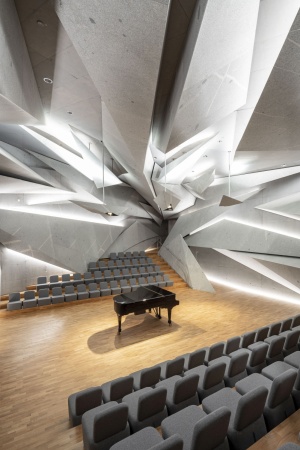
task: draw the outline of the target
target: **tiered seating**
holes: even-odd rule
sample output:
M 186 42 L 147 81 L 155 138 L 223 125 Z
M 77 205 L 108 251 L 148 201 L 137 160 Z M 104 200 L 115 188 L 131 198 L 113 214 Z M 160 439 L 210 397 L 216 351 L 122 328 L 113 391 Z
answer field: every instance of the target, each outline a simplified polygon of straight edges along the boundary
M 169 276 L 162 271 L 159 265 L 154 265 L 152 258 L 147 258 L 145 252 L 128 252 L 124 253 L 112 254 L 110 260 L 100 260 L 88 264 L 88 271 L 84 273 L 64 274 L 62 276 L 54 275 L 50 275 L 49 280 L 44 276 L 37 278 L 36 292 L 32 291 L 25 295 L 23 300 L 20 293 L 15 293 L 10 296 L 7 305 L 7 310 L 14 310 L 62 303 L 124 293 L 134 291 L 140 286 L 156 285 L 162 287 L 171 287 L 173 283 Z
M 103 392 L 102 405 L 95 408 L 92 404 L 85 403 L 86 412 L 82 415 L 83 439 L 87 449 L 96 442 L 91 438 L 99 433 L 96 423 L 100 410 L 106 410 L 117 402 L 128 407 L 127 419 L 130 426 L 131 436 L 119 441 L 115 448 L 120 450 L 129 448 L 131 442 L 140 442 L 140 435 L 135 435 L 150 426 L 155 428 L 161 424 L 162 435 L 165 440 L 178 433 L 184 444 L 184 449 L 196 449 L 195 442 L 201 442 L 201 448 L 229 450 L 228 442 L 233 450 L 245 450 L 300 407 L 300 352 L 299 347 L 300 315 L 280 323 L 276 328 L 272 325 L 230 339 L 226 342 L 219 342 L 213 345 L 139 371 L 100 386 Z M 289 340 L 291 336 L 297 336 L 297 351 L 290 353 L 283 344 L 279 360 L 268 365 L 268 350 L 280 337 L 280 342 Z M 74 409 L 74 397 L 85 395 L 86 390 L 73 394 L 73 406 L 69 403 L 69 412 L 71 424 L 76 411 Z M 89 423 L 94 423 L 93 432 L 87 430 L 85 415 L 89 418 Z M 87 433 L 91 440 L 87 443 Z M 202 410 L 197 406 L 202 403 Z M 276 337 L 274 329 L 279 333 Z

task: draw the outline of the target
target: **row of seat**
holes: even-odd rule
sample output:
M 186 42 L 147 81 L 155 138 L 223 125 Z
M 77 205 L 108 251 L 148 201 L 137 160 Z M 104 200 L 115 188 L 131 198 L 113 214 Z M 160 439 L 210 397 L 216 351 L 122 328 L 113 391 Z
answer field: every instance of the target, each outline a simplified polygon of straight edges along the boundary
M 127 251 L 125 252 L 121 252 L 115 253 L 117 252 L 111 252 L 109 256 L 109 259 L 113 260 L 120 259 L 126 259 L 142 257 L 144 258 L 147 256 L 145 251 L 139 251 L 141 252 L 136 251 L 130 252 L 132 251 Z
M 98 283 L 91 283 L 87 285 L 82 283 L 77 285 L 75 290 L 74 284 L 65 286 L 64 290 L 58 286 L 52 287 L 51 292 L 49 288 L 40 288 L 36 298 L 36 292 L 32 290 L 26 291 L 24 293 L 24 299 L 21 299 L 21 294 L 18 292 L 9 294 L 9 300 L 7 304 L 7 310 L 17 310 L 35 307 L 74 301 L 111 295 L 116 295 L 129 292 L 134 291 L 140 286 L 144 286 L 155 285 L 161 287 L 173 286 L 173 281 L 170 280 L 168 275 L 166 273 L 164 276 L 158 275 L 156 277 L 150 276 L 146 278 L 140 277 L 138 281 L 134 278 L 129 278 L 129 285 L 127 279 L 115 280 L 111 280 L 109 284 L 105 281 Z
M 300 392 L 299 372 L 300 362 L 300 351 L 293 352 L 296 347 L 284 345 L 292 334 L 298 343 L 300 332 L 300 315 L 283 321 L 211 346 L 143 370 L 130 375 L 69 396 L 69 414 L 72 425 L 80 423 L 81 417 L 75 414 L 80 411 L 75 408 L 81 405 L 83 414 L 87 415 L 87 419 L 82 418 L 84 443 L 87 450 L 95 443 L 88 431 L 87 422 L 96 414 L 99 418 L 106 414 L 102 408 L 110 402 L 125 402 L 128 406 L 128 416 L 131 432 L 136 432 L 140 428 L 134 422 L 143 422 L 143 427 L 150 424 L 136 419 L 139 417 L 148 416 L 148 412 L 165 398 L 166 413 L 175 416 L 165 418 L 162 423 L 163 438 L 170 438 L 176 429 L 184 440 L 183 448 L 194 449 L 192 443 L 196 439 L 191 428 L 201 419 L 190 405 L 198 405 L 201 401 L 204 412 L 209 415 L 225 405 L 231 414 L 226 432 L 232 448 L 239 450 L 246 448 L 300 406 L 299 396 Z M 266 361 L 262 362 L 262 355 L 267 355 L 274 342 L 282 344 L 281 356 L 277 351 L 276 362 L 269 358 L 270 366 Z M 95 393 L 101 390 L 103 404 L 89 404 Z M 165 393 L 160 393 L 160 401 L 151 393 L 159 388 L 167 389 Z M 125 442 L 115 449 L 133 448 L 125 446 Z M 236 392 L 229 388 L 236 385 Z M 146 397 L 149 404 L 145 407 Z M 97 448 L 109 448 L 101 445 Z M 210 444 L 209 448 L 216 448 Z M 222 423 L 226 421 L 223 416 Z
M 88 270 L 93 272 L 94 271 L 99 269 L 99 268 L 103 270 L 108 268 L 110 269 L 119 268 L 119 269 L 135 267 L 141 267 L 154 264 L 152 258 L 134 258 L 132 259 L 126 259 L 122 260 L 122 259 L 111 260 L 105 261 L 107 260 L 100 260 L 88 263 Z
M 150 276 L 165 275 L 158 265 L 142 267 L 140 269 L 133 267 L 129 270 L 128 268 L 111 270 L 107 269 L 103 271 L 96 271 L 93 273 L 89 271 L 83 274 L 79 273 L 69 274 L 63 274 L 61 278 L 57 275 L 51 275 L 48 282 L 46 276 L 39 276 L 37 279 L 37 290 L 45 288 L 64 287 L 68 285 L 72 285 L 76 286 L 82 283 L 88 284 L 96 282 L 105 281 L 109 282 L 113 280 L 136 278 L 143 276 Z

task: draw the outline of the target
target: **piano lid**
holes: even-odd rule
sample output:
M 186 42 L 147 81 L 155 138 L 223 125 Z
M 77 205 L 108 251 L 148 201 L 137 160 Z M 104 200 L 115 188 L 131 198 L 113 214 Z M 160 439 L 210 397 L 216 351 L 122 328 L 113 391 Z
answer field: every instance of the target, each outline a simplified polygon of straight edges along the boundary
M 149 300 L 157 298 L 162 297 L 174 296 L 174 293 L 154 285 L 150 285 L 146 287 L 139 286 L 136 290 L 129 293 L 124 293 L 120 295 L 115 296 L 114 299 L 115 302 L 120 304 L 140 302 L 144 301 L 146 302 Z

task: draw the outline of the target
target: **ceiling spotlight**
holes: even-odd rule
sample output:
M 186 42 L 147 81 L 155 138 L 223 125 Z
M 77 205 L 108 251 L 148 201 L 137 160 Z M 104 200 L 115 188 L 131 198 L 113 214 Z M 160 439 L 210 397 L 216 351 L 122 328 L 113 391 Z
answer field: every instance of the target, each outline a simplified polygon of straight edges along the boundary
M 171 202 L 166 209 L 166 211 L 173 211 L 173 208 Z
M 70 115 L 72 115 L 72 111 L 68 111 L 66 112 Z
M 110 212 L 106 212 L 105 214 L 111 217 L 113 216 L 117 216 L 118 215 L 114 213 L 109 211 Z
M 286 164 L 282 164 L 281 167 L 286 167 Z
M 43 77 L 43 81 L 48 84 L 52 84 L 53 82 L 53 80 L 49 78 L 45 77 L 44 79 Z

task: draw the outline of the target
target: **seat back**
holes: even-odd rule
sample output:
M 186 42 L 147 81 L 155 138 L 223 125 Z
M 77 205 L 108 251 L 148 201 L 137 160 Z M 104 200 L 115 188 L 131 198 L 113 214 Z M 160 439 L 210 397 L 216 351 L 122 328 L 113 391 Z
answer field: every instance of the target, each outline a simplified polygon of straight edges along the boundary
M 102 281 L 104 282 L 100 282 L 100 290 L 103 289 L 108 289 L 108 283 L 105 281 L 106 282 Z
M 173 402 L 174 404 L 178 404 L 195 396 L 197 392 L 197 390 L 199 379 L 199 375 L 197 374 L 191 374 L 187 376 L 182 378 L 181 376 L 176 382 L 174 387 L 173 398 Z
M 73 275 L 73 279 L 74 281 L 78 281 L 82 279 L 81 273 L 74 273 Z
M 80 293 L 85 292 L 86 292 L 86 285 L 84 284 L 78 284 L 77 287 L 77 292 L 82 292 Z
M 139 256 L 139 252 L 137 251 L 133 251 L 132 255 L 135 259 L 136 258 Z
M 155 277 L 157 282 L 163 282 L 162 276 L 160 275 L 156 275 L 156 277 Z
M 203 382 L 203 389 L 206 390 L 222 382 L 224 375 L 226 367 L 226 364 L 223 362 L 218 362 L 207 367 L 207 368 L 204 375 Z
M 133 276 L 138 276 L 139 274 L 139 273 L 136 267 L 133 267 L 131 270 L 132 277 Z
M 190 450 L 211 450 L 216 448 L 222 445 L 226 438 L 231 413 L 229 409 L 223 406 L 217 409 L 203 418 L 198 421 L 195 425 L 193 432 Z
M 117 288 L 118 286 L 118 282 L 116 280 L 112 280 L 111 282 L 110 280 L 110 287 L 113 288 Z
M 109 258 L 112 259 L 117 259 L 117 254 L 114 252 L 110 253 L 110 254 Z
M 250 354 L 249 362 L 249 366 L 254 367 L 264 363 L 266 359 L 266 357 L 269 347 L 267 343 L 261 342 L 261 343 L 252 348 L 252 350 Z
M 139 397 L 138 404 L 138 409 L 137 413 L 138 421 L 142 421 L 159 413 L 163 411 L 165 407 L 166 403 L 167 389 L 163 387 L 159 387 L 155 389 L 144 393 Z
M 124 252 L 118 252 L 118 256 L 117 254 L 118 258 L 124 259 L 123 258 L 125 257 Z
M 15 293 L 10 293 L 9 296 L 9 302 L 21 301 L 20 300 L 20 292 L 13 292 Z
M 38 292 L 39 299 L 40 298 L 44 298 L 49 297 L 49 289 L 47 288 L 42 288 L 44 289 L 40 289 Z
M 210 361 L 217 358 L 222 356 L 223 355 L 224 347 L 224 342 L 219 342 L 217 343 L 212 345 L 208 350 L 208 361 Z
M 107 266 L 105 261 L 99 261 L 98 264 L 99 268 L 105 269 Z
M 144 388 L 145 387 L 150 387 L 154 386 L 159 382 L 161 369 L 159 366 L 154 366 L 152 367 L 143 369 L 141 372 L 140 379 L 140 389 Z
M 298 342 L 300 334 L 300 330 L 295 330 L 291 331 L 287 334 L 286 339 L 284 346 L 284 350 L 285 348 L 287 350 L 296 346 Z
M 89 286 L 89 291 L 97 290 L 98 288 L 97 287 L 97 283 L 90 283 Z
M 243 335 L 242 334 L 240 346 L 242 348 L 246 348 L 250 345 L 254 343 L 256 335 L 256 332 L 254 331 L 250 332 L 248 332 Z
M 233 352 L 239 349 L 240 344 L 240 340 L 241 340 L 240 336 L 236 336 L 227 340 L 226 344 L 225 342 L 225 347 L 224 352 L 227 356 L 228 355 Z
M 122 275 L 124 276 L 127 275 L 125 276 L 129 275 L 129 269 L 128 268 L 124 268 L 123 270 L 122 268 Z
M 58 275 L 51 275 L 49 279 L 51 284 L 51 282 L 59 282 L 59 279 Z
M 102 391 L 101 387 L 91 387 L 93 388 L 89 388 L 77 393 L 75 401 L 75 413 L 79 416 L 83 414 L 87 411 L 91 409 L 101 405 L 102 399 Z
M 24 291 L 24 298 L 25 300 L 34 299 L 35 297 L 35 291 L 29 290 L 28 291 Z
M 123 261 L 121 259 L 117 259 L 116 261 L 116 265 L 120 267 L 123 266 Z
M 143 250 L 139 252 L 140 257 L 141 257 L 145 258 L 146 256 L 146 252 Z
M 291 394 L 297 375 L 297 369 L 290 369 L 285 372 L 279 375 L 273 380 L 272 384 L 268 398 L 267 403 L 270 408 L 274 408 L 285 401 Z
M 278 335 L 280 331 L 281 326 L 281 322 L 277 322 L 275 323 L 271 323 L 273 324 L 269 325 L 269 336 Z
M 127 280 L 125 279 L 121 279 L 120 282 L 120 287 L 123 287 L 128 286 Z
M 143 277 L 139 277 L 138 279 L 138 283 L 141 285 L 142 284 L 147 284 L 147 282 L 145 278 Z
M 74 286 L 72 285 L 68 286 L 66 286 L 65 289 L 65 294 L 70 294 L 74 293 Z
M 243 351 L 231 357 L 230 360 L 228 374 L 229 377 L 233 377 L 245 371 L 249 356 L 249 355 L 247 351 Z
M 140 265 L 146 265 L 146 259 L 144 258 L 140 258 Z
M 114 403 L 111 407 L 104 410 L 95 415 L 94 419 L 93 432 L 93 438 L 95 443 L 100 442 L 122 431 L 127 427 L 128 415 L 128 406 L 124 403 L 115 405 Z
M 184 358 L 183 357 L 180 357 L 176 358 L 167 362 L 166 373 L 166 378 L 169 378 L 175 375 L 181 375 L 183 371 L 184 362 Z
M 121 276 L 121 274 L 120 269 L 113 269 L 113 275 L 116 276 Z
M 286 331 L 290 330 L 291 328 L 293 318 L 292 320 L 292 318 L 288 318 L 288 319 L 283 320 L 281 324 L 280 333 Z
M 102 276 L 102 272 L 100 270 L 96 270 L 94 273 L 94 277 L 97 278 L 101 278 Z
M 104 269 L 104 277 L 107 278 L 112 276 L 112 274 L 111 270 L 106 269 L 105 271 Z
M 257 420 L 262 416 L 264 408 L 268 394 L 268 389 L 264 386 L 259 386 L 254 389 L 241 396 L 238 403 L 235 417 L 234 421 L 233 426 L 237 431 L 241 431 L 248 426 Z
M 206 352 L 206 350 L 204 349 L 199 349 L 191 353 L 190 354 L 189 356 L 188 369 L 191 369 L 198 366 L 203 365 Z
M 47 277 L 45 276 L 40 276 L 38 277 L 37 278 L 37 284 L 42 284 L 47 283 Z
M 138 266 L 139 265 L 138 260 L 137 258 L 133 258 L 132 260 L 132 264 L 135 266 Z
M 85 272 L 84 275 L 84 279 L 88 279 L 92 278 L 92 273 L 88 271 L 89 272 Z
M 294 317 L 292 321 L 292 328 L 300 325 L 300 314 L 299 314 L 295 316 Z
M 88 269 L 97 267 L 97 263 L 95 262 L 89 262 L 88 265 Z
M 112 261 L 108 261 L 108 267 L 109 269 L 113 269 L 115 267 L 114 262 L 114 260 L 110 260 Z
M 268 336 L 269 331 L 269 327 L 267 325 L 266 327 L 262 327 L 258 329 L 256 333 L 255 342 L 264 341 Z
M 130 277 L 129 282 L 131 286 L 136 286 L 137 285 L 136 280 L 135 278 L 131 278 Z
M 57 296 L 62 295 L 62 288 L 60 287 L 53 287 L 52 290 L 52 296 Z
M 126 376 L 112 381 L 110 387 L 110 401 L 116 401 L 133 392 L 133 377 L 131 376 Z
M 131 251 L 127 251 L 125 254 L 125 258 L 130 259 L 131 257 Z
M 62 274 L 62 281 L 70 281 L 70 274 Z
M 270 343 L 267 355 L 270 358 L 272 358 L 281 354 L 285 343 L 286 337 L 284 336 L 276 336 Z
M 155 281 L 154 282 L 154 277 L 153 276 L 149 276 L 147 277 L 147 281 L 149 284 L 153 284 Z

